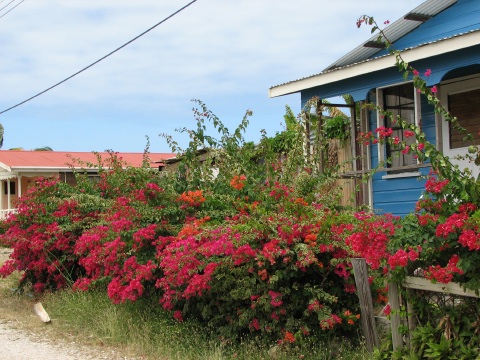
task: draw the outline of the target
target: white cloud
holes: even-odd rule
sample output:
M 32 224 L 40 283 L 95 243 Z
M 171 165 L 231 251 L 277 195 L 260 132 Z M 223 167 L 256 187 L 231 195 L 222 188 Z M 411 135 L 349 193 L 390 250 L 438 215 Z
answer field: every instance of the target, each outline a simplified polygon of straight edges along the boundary
M 334 2 L 299 0 L 199 0 L 188 8 L 128 46 L 78 76 L 23 106 L 23 111 L 16 110 L 6 113 L 0 122 L 11 123 L 6 132 L 6 141 L 13 136 L 22 141 L 22 129 L 17 130 L 14 124 L 26 112 L 38 111 L 58 122 L 58 126 L 45 132 L 44 144 L 54 144 L 61 135 L 62 127 L 79 120 L 74 114 L 85 116 L 101 116 L 96 123 L 129 115 L 137 121 L 158 125 L 158 120 L 152 114 L 164 115 L 173 123 L 185 122 L 191 107 L 190 98 L 208 99 L 223 112 L 228 109 L 269 108 L 274 101 L 265 95 L 270 86 L 317 73 L 370 36 L 368 29 L 356 29 L 355 20 L 364 13 L 379 17 L 379 21 L 396 19 L 423 1 L 417 0 L 399 2 L 342 0 Z M 45 89 L 90 64 L 163 19 L 189 1 L 172 1 L 116 0 L 80 1 L 41 0 L 23 3 L 0 20 L 1 61 L 0 66 L 0 111 Z M 82 149 L 87 141 L 102 148 L 102 137 L 91 135 L 91 140 L 71 141 L 72 150 Z M 124 122 L 119 132 L 140 134 L 141 128 Z M 69 114 L 70 120 L 62 120 L 61 114 Z M 120 145 L 127 150 L 130 139 Z M 277 114 L 284 114 L 282 105 Z M 163 132 L 159 125 L 157 133 Z

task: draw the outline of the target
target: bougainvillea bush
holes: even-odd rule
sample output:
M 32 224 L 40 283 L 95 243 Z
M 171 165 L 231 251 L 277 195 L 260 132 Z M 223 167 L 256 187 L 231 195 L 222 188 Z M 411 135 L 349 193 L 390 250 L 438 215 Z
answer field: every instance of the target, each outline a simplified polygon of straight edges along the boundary
M 22 286 L 31 286 L 36 293 L 70 287 L 77 292 L 103 288 L 114 303 L 133 302 L 145 297 L 158 299 L 158 305 L 178 320 L 197 319 L 228 338 L 260 335 L 286 344 L 308 337 L 357 333 L 359 329 L 359 309 L 350 260 L 356 254 L 344 240 L 343 229 L 359 221 L 352 209 L 343 211 L 336 201 L 331 179 L 324 179 L 303 163 L 302 153 L 283 162 L 269 152 L 268 143 L 255 147 L 245 143 L 237 131 L 231 134 L 221 126 L 222 137 L 217 144 L 210 138 L 212 158 L 200 164 L 195 157 L 203 135 L 201 126 L 190 133 L 192 141 L 179 171 L 159 172 L 146 168 L 127 168 L 113 152 L 109 162 L 100 165 L 98 181 L 91 182 L 79 172 L 75 188 L 53 179 L 40 179 L 18 203 L 18 211 L 4 223 L 0 242 L 13 248 L 11 259 L 0 268 L 0 275 L 5 276 L 16 270 L 22 271 Z M 385 300 L 380 277 L 371 277 L 377 299 Z M 215 117 L 202 105 L 196 114 L 201 119 Z M 219 171 L 218 176 L 211 176 L 213 164 Z

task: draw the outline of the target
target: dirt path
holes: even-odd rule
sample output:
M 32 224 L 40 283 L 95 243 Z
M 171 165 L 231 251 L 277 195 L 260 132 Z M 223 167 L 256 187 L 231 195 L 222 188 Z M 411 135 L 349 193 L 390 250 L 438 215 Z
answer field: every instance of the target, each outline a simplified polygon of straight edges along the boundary
M 97 347 L 89 347 L 76 342 L 74 337 L 70 336 L 62 339 L 53 338 L 49 337 L 48 332 L 40 326 L 34 330 L 29 329 L 20 321 L 12 320 L 12 316 L 5 316 L 9 310 L 2 308 L 2 302 L 0 301 L 0 360 L 128 360 L 133 360 L 132 358 L 122 355 L 121 352 L 114 349 Z M 10 250 L 0 247 L 0 265 L 8 258 Z M 19 316 L 25 316 L 25 314 L 19 314 Z M 38 318 L 39 324 L 42 321 Z M 51 326 L 46 323 L 45 326 Z M 0 292 L 0 300 L 2 296 Z
M 95 360 L 113 360 L 128 359 L 112 351 L 104 351 L 97 349 L 89 349 L 73 342 L 64 342 L 62 341 L 54 343 L 47 339 L 43 339 L 37 334 L 29 333 L 13 327 L 11 323 L 0 321 L 0 360 Z

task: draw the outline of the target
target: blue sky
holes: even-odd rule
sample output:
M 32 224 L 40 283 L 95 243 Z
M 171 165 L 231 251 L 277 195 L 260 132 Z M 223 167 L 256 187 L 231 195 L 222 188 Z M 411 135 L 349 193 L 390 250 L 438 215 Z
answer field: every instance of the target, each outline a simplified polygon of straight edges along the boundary
M 371 35 L 368 28 L 356 29 L 356 19 L 364 14 L 374 16 L 379 22 L 396 20 L 424 1 L 420 0 L 395 1 L 371 0 L 362 2 L 357 0 L 319 1 L 305 0 L 198 0 L 188 8 L 118 52 L 65 83 L 23 105 L 0 115 L 0 122 L 5 128 L 4 149 L 19 147 L 26 149 L 49 146 L 58 151 L 102 151 L 108 149 L 121 152 L 142 152 L 149 136 L 151 152 L 170 152 L 167 143 L 159 134 L 171 134 L 184 147 L 188 139 L 174 131 L 179 127 L 195 128 L 192 99 L 200 99 L 215 113 L 230 130 L 234 130 L 248 109 L 253 111 L 245 139 L 258 142 L 261 128 L 270 136 L 281 130 L 286 104 L 297 113 L 301 111 L 299 94 L 270 99 L 267 94 L 269 87 L 318 73 Z M 15 0 L 0 13 L 0 38 L 0 112 L 42 91 L 87 66 L 157 23 L 189 2 L 176 0 L 151 1 L 141 0 L 41 0 Z M 0 8 L 7 5 L 10 0 L 0 4 Z

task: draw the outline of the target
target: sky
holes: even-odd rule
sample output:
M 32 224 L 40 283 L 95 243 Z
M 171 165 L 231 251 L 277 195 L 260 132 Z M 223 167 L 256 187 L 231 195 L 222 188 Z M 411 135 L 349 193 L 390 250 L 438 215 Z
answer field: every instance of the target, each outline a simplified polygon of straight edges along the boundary
M 318 73 L 371 36 L 369 27 L 356 28 L 356 20 L 363 14 L 372 15 L 379 23 L 395 21 L 423 2 L 419 0 L 392 1 L 376 0 L 361 1 L 355 0 L 197 0 L 182 11 L 120 50 L 85 71 L 38 97 L 0 115 L 0 122 L 5 128 L 3 150 L 21 147 L 26 150 L 47 146 L 57 151 L 94 151 L 143 152 L 149 139 L 150 152 L 171 152 L 163 134 L 169 134 L 185 149 L 189 137 L 175 130 L 181 128 L 196 128 L 193 99 L 201 100 L 233 133 L 248 109 L 252 111 L 244 138 L 248 141 L 259 142 L 263 128 L 270 137 L 283 130 L 283 118 L 286 104 L 297 114 L 301 111 L 299 93 L 270 99 L 267 92 L 270 87 Z M 190 3 L 190 0 L 128 0 L 0 0 L 0 112 L 45 90 L 98 60 Z

